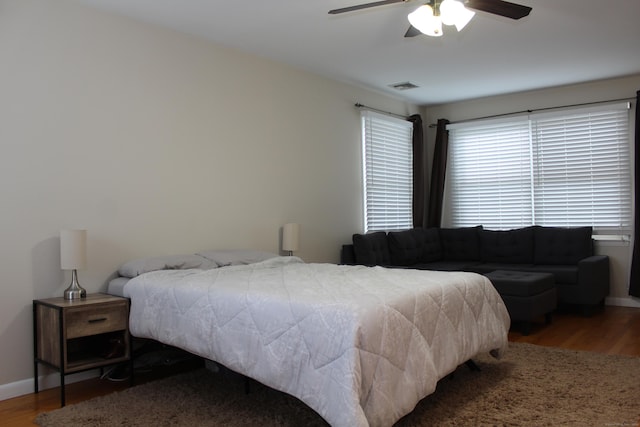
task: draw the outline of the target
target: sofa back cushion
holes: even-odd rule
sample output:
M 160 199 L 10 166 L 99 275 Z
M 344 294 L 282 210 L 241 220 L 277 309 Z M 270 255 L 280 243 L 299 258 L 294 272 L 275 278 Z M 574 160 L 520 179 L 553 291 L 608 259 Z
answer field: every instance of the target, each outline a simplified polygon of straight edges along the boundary
M 391 265 L 391 258 L 386 233 L 381 231 L 368 234 L 354 234 L 352 237 L 355 255 L 355 260 L 357 264 L 372 266 L 375 265 Z
M 504 231 L 482 230 L 479 231 L 481 258 L 483 262 L 496 263 L 533 264 L 534 256 L 534 227 L 523 228 Z
M 433 228 L 431 229 L 415 228 L 409 230 L 394 232 L 389 232 L 387 236 L 391 259 L 393 265 L 404 266 L 409 266 L 417 264 L 426 263 L 440 260 L 442 256 L 438 229 Z
M 422 263 L 426 263 L 438 261 L 442 260 L 443 257 L 441 240 L 439 230 L 438 228 L 429 228 L 424 230 L 424 246 L 423 257 L 421 261 Z
M 573 228 L 551 227 L 534 227 L 534 264 L 563 265 L 576 264 L 582 259 L 593 255 L 592 231 L 592 227 L 577 227 Z
M 479 231 L 482 230 L 482 226 L 474 227 L 450 228 L 441 228 L 439 231 L 441 240 L 443 260 L 447 261 L 480 261 L 480 250 Z

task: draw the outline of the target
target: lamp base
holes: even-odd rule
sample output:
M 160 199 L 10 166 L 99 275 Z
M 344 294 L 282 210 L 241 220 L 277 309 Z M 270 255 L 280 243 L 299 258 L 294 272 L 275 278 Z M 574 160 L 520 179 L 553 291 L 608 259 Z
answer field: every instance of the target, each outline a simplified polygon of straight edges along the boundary
M 77 280 L 77 274 L 76 270 L 72 270 L 72 281 L 68 288 L 64 292 L 64 300 L 74 300 L 84 298 L 86 298 L 86 290 L 80 286 Z

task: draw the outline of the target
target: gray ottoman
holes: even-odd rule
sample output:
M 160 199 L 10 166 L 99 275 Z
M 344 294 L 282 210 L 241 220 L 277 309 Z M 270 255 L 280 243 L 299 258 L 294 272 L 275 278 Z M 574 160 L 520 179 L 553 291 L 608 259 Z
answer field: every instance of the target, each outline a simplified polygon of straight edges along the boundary
M 551 312 L 557 308 L 557 298 L 554 277 L 552 273 L 545 273 L 499 270 L 484 274 L 492 283 L 503 299 L 513 322 L 521 322 L 523 335 L 529 335 L 532 321 L 544 315 L 547 324 L 551 322 Z

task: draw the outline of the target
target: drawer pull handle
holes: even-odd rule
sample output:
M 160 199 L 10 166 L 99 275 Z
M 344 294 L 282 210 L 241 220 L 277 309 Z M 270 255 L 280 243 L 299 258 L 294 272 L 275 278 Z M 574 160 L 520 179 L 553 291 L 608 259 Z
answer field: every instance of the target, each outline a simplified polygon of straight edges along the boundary
M 101 318 L 89 319 L 88 322 L 91 323 L 97 323 L 102 322 L 107 320 L 106 316 Z

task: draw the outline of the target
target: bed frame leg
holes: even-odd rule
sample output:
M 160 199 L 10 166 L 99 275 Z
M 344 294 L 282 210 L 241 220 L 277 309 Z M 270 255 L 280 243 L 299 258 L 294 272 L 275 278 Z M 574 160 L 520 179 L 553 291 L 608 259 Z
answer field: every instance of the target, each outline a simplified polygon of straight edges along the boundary
M 477 364 L 471 359 L 470 359 L 465 362 L 465 364 L 471 371 L 476 372 L 480 372 L 481 370 Z M 455 371 L 444 377 L 450 380 L 453 380 L 455 376 Z
M 476 372 L 480 372 L 481 370 L 477 364 L 471 359 L 470 359 L 465 362 L 465 363 L 468 368 L 472 371 Z

